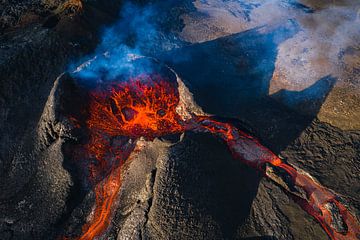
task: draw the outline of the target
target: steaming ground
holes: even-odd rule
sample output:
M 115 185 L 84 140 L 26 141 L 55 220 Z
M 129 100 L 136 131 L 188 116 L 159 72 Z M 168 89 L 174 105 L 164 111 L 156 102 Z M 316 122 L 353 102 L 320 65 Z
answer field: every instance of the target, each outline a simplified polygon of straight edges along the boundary
M 164 49 L 174 61 L 169 63 L 179 74 L 192 92 L 197 103 L 211 113 L 239 118 L 267 147 L 287 158 L 291 163 L 308 171 L 324 185 L 343 195 L 350 203 L 353 212 L 359 214 L 360 111 L 359 82 L 360 76 L 359 1 L 303 1 L 299 4 L 295 1 L 231 1 L 207 0 L 203 1 L 175 1 L 161 5 L 159 19 L 165 27 L 157 28 L 156 40 L 147 52 L 155 55 Z M 102 40 L 101 29 L 118 21 L 118 9 L 123 1 L 86 1 L 83 13 L 71 11 L 57 12 L 64 1 L 2 1 L 0 51 L 0 239 L 47 239 L 60 233 L 78 231 L 91 207 L 92 195 L 76 196 L 76 175 L 66 163 L 64 147 L 73 141 L 66 122 L 56 111 L 61 107 L 60 95 L 71 92 L 68 87 L 53 84 L 58 75 L 68 69 L 69 63 L 86 58 L 95 52 Z M 321 227 L 303 211 L 276 186 L 259 177 L 256 172 L 232 160 L 223 143 L 207 135 L 186 134 L 181 141 L 165 141 L 145 142 L 143 151 L 134 156 L 124 175 L 124 184 L 110 234 L 113 239 L 170 239 L 240 239 L 252 239 L 257 236 L 266 239 L 328 239 Z M 261 98 L 269 92 L 273 98 L 253 103 L 248 96 L 258 92 L 257 79 L 270 78 L 269 87 L 261 91 Z M 235 80 L 241 83 L 244 78 L 246 88 L 238 87 Z M 170 55 L 173 49 L 179 49 L 178 55 Z M 78 95 L 73 94 L 74 101 L 79 101 Z M 119 29 L 125 36 L 128 31 Z M 316 85 L 319 78 L 325 80 Z
M 360 1 L 336 1 L 336 5 L 328 1 L 300 1 L 301 5 L 293 1 L 247 1 L 247 3 L 239 1 L 206 0 L 208 1 L 194 1 L 196 11 L 182 15 L 185 25 L 180 35 L 184 40 L 194 43 L 203 42 L 265 25 L 282 25 L 287 21 L 295 21 L 300 27 L 299 32 L 279 45 L 276 66 L 269 91 L 270 94 L 275 94 L 283 89 L 294 91 L 301 91 L 307 88 L 323 77 L 331 75 L 337 79 L 335 87 L 326 100 L 318 115 L 321 120 L 343 129 L 358 129 L 360 125 L 360 106 L 359 102 L 360 96 L 360 67 L 359 56 L 360 34 Z M 308 112 L 285 98 L 279 101 L 308 115 Z M 306 98 L 298 101 L 306 101 Z M 307 97 L 312 100 L 311 96 Z

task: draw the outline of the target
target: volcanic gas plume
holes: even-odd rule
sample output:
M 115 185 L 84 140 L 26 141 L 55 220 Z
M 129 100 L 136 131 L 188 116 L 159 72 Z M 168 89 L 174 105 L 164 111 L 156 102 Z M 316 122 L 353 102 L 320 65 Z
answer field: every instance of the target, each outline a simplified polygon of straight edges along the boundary
M 89 183 L 95 194 L 94 212 L 89 216 L 88 221 L 82 228 L 82 234 L 74 239 L 90 240 L 105 235 L 113 216 L 114 206 L 121 187 L 121 172 L 125 162 L 136 147 L 136 142 L 141 138 L 151 141 L 156 138 L 188 131 L 209 133 L 220 138 L 226 143 L 234 158 L 262 172 L 264 176 L 276 182 L 309 214 L 319 222 L 331 239 L 358 239 L 360 232 L 360 224 L 336 194 L 321 185 L 305 172 L 297 169 L 282 160 L 253 137 L 240 130 L 231 123 L 213 116 L 201 115 L 191 112 L 184 113 L 182 98 L 178 89 L 179 85 L 183 84 L 179 78 L 175 81 L 162 72 L 142 73 L 112 81 L 102 82 L 89 91 L 89 98 L 86 121 L 82 123 L 73 116 L 68 116 L 78 128 L 85 128 L 88 133 L 88 141 L 80 146 L 77 150 L 76 161 L 83 161 L 84 170 L 87 174 Z

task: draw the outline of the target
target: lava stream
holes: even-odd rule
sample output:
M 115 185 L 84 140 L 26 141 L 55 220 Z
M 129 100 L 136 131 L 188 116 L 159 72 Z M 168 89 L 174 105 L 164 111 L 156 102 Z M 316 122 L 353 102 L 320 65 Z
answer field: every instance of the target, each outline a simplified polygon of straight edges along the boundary
M 110 224 L 114 203 L 121 188 L 121 170 L 124 162 L 133 150 L 136 140 L 142 137 L 149 140 L 166 135 L 189 131 L 210 133 L 224 140 L 235 158 L 263 172 L 265 176 L 281 185 L 305 211 L 314 217 L 321 225 L 332 239 L 358 239 L 360 232 L 360 226 L 357 220 L 338 199 L 334 193 L 322 186 L 307 175 L 284 162 L 255 139 L 229 123 L 216 120 L 208 116 L 197 116 L 193 114 L 191 119 L 184 120 L 177 112 L 177 107 L 180 99 L 176 84 L 158 75 L 142 75 L 125 82 L 114 82 L 92 92 L 89 107 L 89 115 L 86 126 L 90 133 L 90 141 L 83 146 L 92 162 L 88 165 L 89 181 L 93 184 L 96 197 L 94 214 L 83 228 L 83 234 L 77 239 L 86 240 L 94 239 L 104 234 Z M 288 178 L 281 178 L 286 174 Z M 268 171 L 269 167 L 273 170 Z
M 264 171 L 264 175 L 275 182 L 279 183 L 279 176 L 266 172 L 265 164 L 269 164 L 276 170 L 282 170 L 287 173 L 290 179 L 283 176 L 282 180 L 286 185 L 282 185 L 294 198 L 306 212 L 314 217 L 321 225 L 331 239 L 344 240 L 353 240 L 360 239 L 360 225 L 356 218 L 348 211 L 346 206 L 341 203 L 333 192 L 322 186 L 307 174 L 297 170 L 293 167 L 283 161 L 273 153 L 262 145 L 254 138 L 239 130 L 231 124 L 217 121 L 208 117 L 197 117 L 194 130 L 201 132 L 209 132 L 223 139 L 227 144 L 235 159 L 240 160 L 248 165 L 256 168 L 261 171 Z

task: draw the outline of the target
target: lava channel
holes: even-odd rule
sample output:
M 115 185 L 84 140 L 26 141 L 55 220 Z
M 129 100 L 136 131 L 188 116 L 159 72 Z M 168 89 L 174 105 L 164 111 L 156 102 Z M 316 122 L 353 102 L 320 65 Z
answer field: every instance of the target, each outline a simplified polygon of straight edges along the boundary
M 318 221 L 331 239 L 348 240 L 359 239 L 360 231 L 360 225 L 355 216 L 350 213 L 345 205 L 341 203 L 340 198 L 330 190 L 322 186 L 306 173 L 293 167 L 282 160 L 253 137 L 240 130 L 230 123 L 217 120 L 213 117 L 207 116 L 199 116 L 190 112 L 190 118 L 183 118 L 178 112 L 180 98 L 177 83 L 170 80 L 159 74 L 143 74 L 125 81 L 113 81 L 90 91 L 89 112 L 86 127 L 89 133 L 89 140 L 83 147 L 86 153 L 86 157 L 90 159 L 87 169 L 89 180 L 92 184 L 95 195 L 95 203 L 93 212 L 82 229 L 82 234 L 74 239 L 88 240 L 103 236 L 110 226 L 115 203 L 121 187 L 121 171 L 124 164 L 134 149 L 136 141 L 142 137 L 149 140 L 166 135 L 181 133 L 186 131 L 205 132 L 220 138 L 226 143 L 234 158 L 262 172 L 266 177 L 280 185 L 304 210 Z

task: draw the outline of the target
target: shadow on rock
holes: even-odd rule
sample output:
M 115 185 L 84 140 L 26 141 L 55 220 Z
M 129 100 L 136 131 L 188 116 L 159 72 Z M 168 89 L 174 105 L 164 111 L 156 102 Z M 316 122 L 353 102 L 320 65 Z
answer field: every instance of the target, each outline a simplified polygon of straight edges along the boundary
M 278 45 L 295 35 L 300 30 L 297 24 L 290 20 L 289 22 L 280 27 L 271 28 L 267 26 L 253 29 L 207 42 L 195 44 L 168 52 L 159 56 L 166 62 L 181 76 L 193 94 L 195 100 L 205 112 L 219 116 L 239 118 L 248 123 L 259 132 L 257 136 L 263 143 L 278 153 L 295 140 L 312 121 L 317 114 L 336 81 L 333 77 L 327 76 L 319 80 L 313 85 L 303 91 L 297 92 L 283 90 L 276 94 L 269 96 L 269 89 L 275 67 L 278 50 Z M 296 112 L 288 108 L 296 104 L 303 106 L 304 111 Z
M 234 161 L 224 142 L 208 134 L 198 134 L 187 132 L 183 140 L 170 148 L 168 158 L 157 162 L 158 171 L 154 189 L 154 198 L 147 225 L 150 239 L 160 239 L 164 236 L 171 236 L 171 239 L 234 239 L 237 233 L 238 225 L 243 224 L 250 213 L 252 202 L 257 193 L 260 176 L 254 171 L 238 161 Z M 157 229 L 161 229 L 161 235 Z

